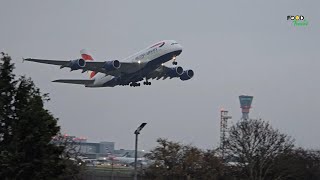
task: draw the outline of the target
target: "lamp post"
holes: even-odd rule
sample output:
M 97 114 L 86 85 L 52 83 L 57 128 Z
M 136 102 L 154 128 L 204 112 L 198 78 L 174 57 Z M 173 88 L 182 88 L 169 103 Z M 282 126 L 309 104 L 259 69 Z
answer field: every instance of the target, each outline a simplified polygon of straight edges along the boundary
M 138 136 L 140 133 L 140 132 L 144 127 L 147 123 L 143 123 L 135 130 L 134 135 L 135 133 L 135 156 L 134 171 L 134 180 L 137 180 L 137 158 L 138 142 Z

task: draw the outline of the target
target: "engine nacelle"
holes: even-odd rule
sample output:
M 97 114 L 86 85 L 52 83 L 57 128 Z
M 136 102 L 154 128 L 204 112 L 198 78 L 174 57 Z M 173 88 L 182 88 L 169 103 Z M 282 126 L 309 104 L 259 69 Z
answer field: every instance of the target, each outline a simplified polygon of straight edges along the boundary
M 183 68 L 179 66 L 177 67 L 170 68 L 169 72 L 167 74 L 171 77 L 178 77 L 182 75 L 183 73 Z
M 121 64 L 118 60 L 114 60 L 112 61 L 106 61 L 103 67 L 106 71 L 110 71 L 115 70 L 120 68 Z
M 73 70 L 77 70 L 85 67 L 86 65 L 86 61 L 83 59 L 75 59 L 77 60 L 72 60 L 70 61 L 70 65 L 69 65 L 72 71 Z
M 184 81 L 187 80 L 191 79 L 194 75 L 194 74 L 193 70 L 187 70 L 185 71 L 184 71 L 182 75 L 181 74 L 180 79 Z

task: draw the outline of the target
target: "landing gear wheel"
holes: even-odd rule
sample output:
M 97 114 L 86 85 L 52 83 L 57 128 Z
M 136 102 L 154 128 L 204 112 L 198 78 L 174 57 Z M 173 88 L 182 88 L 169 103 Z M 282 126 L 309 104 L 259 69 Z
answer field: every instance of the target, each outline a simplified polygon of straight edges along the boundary
M 151 82 L 145 81 L 147 82 L 143 82 L 144 85 L 151 85 Z
M 172 62 L 173 65 L 177 65 L 177 62 L 175 61 Z
M 140 86 L 140 83 L 131 83 L 130 85 L 131 87 L 135 87 Z

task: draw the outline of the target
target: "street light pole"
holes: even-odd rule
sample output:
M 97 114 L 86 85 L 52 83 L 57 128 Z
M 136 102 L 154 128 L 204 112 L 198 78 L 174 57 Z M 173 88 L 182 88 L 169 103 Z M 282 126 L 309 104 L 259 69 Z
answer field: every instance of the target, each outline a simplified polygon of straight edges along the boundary
M 134 176 L 134 180 L 137 180 L 137 156 L 138 142 L 138 133 L 135 133 L 135 154 L 134 169 L 134 174 L 135 172 Z
M 143 123 L 135 130 L 134 135 L 135 133 L 135 156 L 134 171 L 134 180 L 137 180 L 137 159 L 138 143 L 138 136 L 140 133 L 140 132 L 147 123 Z

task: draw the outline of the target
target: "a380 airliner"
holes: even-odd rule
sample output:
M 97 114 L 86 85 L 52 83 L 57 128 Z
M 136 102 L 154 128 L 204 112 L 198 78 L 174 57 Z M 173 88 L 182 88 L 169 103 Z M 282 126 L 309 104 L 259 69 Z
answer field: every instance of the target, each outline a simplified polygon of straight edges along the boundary
M 164 40 L 140 51 L 126 58 L 121 61 L 115 60 L 101 62 L 97 62 L 84 50 L 80 51 L 81 55 L 80 59 L 66 61 L 38 59 L 28 58 L 23 60 L 40 63 L 56 65 L 60 66 L 60 68 L 69 67 L 71 71 L 78 70 L 82 70 L 82 73 L 86 72 L 90 72 L 90 79 L 64 79 L 54 80 L 53 82 L 76 84 L 81 84 L 87 87 L 113 87 L 119 85 L 129 85 L 133 87 L 140 86 L 139 81 L 145 80 L 143 85 L 151 85 L 150 79 L 154 79 L 159 80 L 161 77 L 162 79 L 179 77 L 183 81 L 191 79 L 194 75 L 193 70 L 183 70 L 183 68 L 179 66 L 175 67 L 167 67 L 162 64 L 171 60 L 173 65 L 177 65 L 176 57 L 180 55 L 182 51 L 182 46 L 174 40 Z

